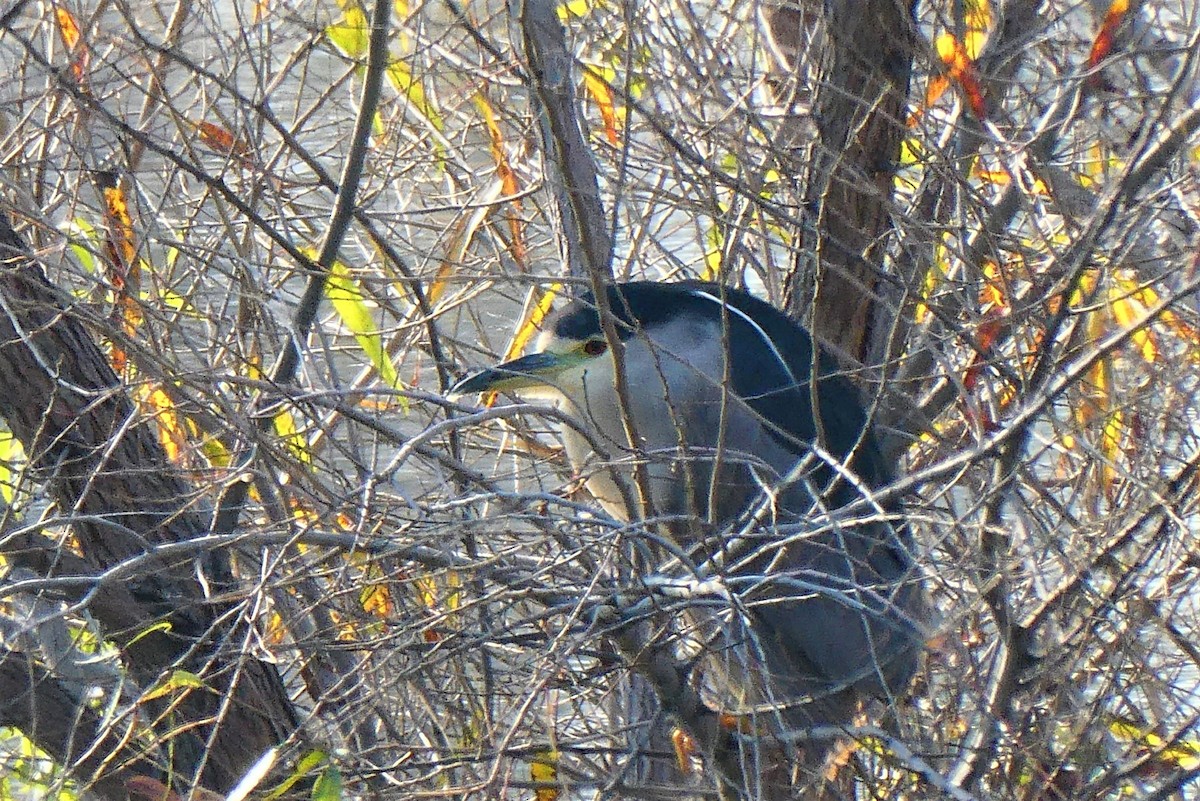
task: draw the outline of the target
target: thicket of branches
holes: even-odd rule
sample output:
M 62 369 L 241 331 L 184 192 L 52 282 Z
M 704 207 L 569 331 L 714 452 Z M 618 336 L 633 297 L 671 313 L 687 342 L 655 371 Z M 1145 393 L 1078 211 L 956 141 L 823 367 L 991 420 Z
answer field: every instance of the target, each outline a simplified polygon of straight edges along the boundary
M 867 798 L 1184 798 L 1200 767 L 1196 536 L 1200 251 L 1200 11 L 1188 0 L 754 3 L 389 3 L 281 2 L 235 3 L 6 2 L 0 9 L 0 217 L 0 357 L 4 514 L 0 536 L 0 797 L 84 793 L 107 799 L 251 791 L 262 796 L 645 797 L 713 793 L 711 778 L 672 727 L 689 725 L 684 676 L 635 661 L 659 640 L 630 640 L 630 620 L 654 619 L 671 603 L 632 574 L 651 527 L 605 519 L 572 478 L 559 452 L 553 412 L 502 398 L 482 409 L 444 397 L 461 372 L 519 352 L 550 303 L 598 279 L 707 277 L 750 288 L 801 318 L 836 352 L 865 394 L 892 457 L 939 618 L 912 696 L 849 732 L 858 741 L 832 791 Z M 755 770 L 753 733 L 745 733 L 748 774 Z

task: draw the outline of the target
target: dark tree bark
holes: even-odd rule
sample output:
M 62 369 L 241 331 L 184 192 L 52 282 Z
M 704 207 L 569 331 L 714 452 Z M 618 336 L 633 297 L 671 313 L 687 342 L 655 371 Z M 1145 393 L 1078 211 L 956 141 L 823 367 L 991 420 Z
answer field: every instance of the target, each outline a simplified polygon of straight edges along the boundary
M 181 549 L 187 556 L 166 558 L 158 551 L 161 545 L 192 542 L 208 532 L 198 496 L 168 460 L 151 421 L 140 417 L 102 351 L 72 310 L 72 299 L 51 285 L 3 213 L 0 217 L 0 386 L 0 413 L 23 445 L 36 476 L 44 480 L 60 512 L 69 519 L 83 558 L 48 550 L 49 540 L 3 538 L 5 556 L 47 578 L 109 576 L 107 583 L 65 582 L 69 595 L 86 599 L 108 637 L 122 649 L 125 667 L 138 686 L 149 688 L 170 670 L 185 670 L 202 677 L 206 687 L 188 692 L 173 709 L 171 743 L 159 752 L 171 757 L 164 778 L 194 780 L 210 790 L 226 792 L 265 751 L 296 733 L 297 719 L 275 667 L 226 646 L 239 642 L 240 618 L 227 556 L 202 549 Z M 5 679 L 29 674 L 27 710 L 45 716 L 52 667 L 32 665 L 23 671 L 13 667 L 21 656 L 9 653 L 4 660 Z M 56 722 L 42 719 L 21 728 L 50 752 L 61 755 L 63 739 Z M 168 630 L 147 631 L 162 619 L 171 623 Z M 110 746 L 101 740 L 96 751 L 103 756 Z M 77 736 L 90 736 L 83 726 Z
M 764 14 L 779 75 L 774 84 L 777 97 L 791 113 L 779 130 L 782 167 L 803 182 L 802 196 L 806 225 L 785 286 L 787 302 L 793 313 L 803 315 L 819 338 L 861 363 L 872 364 L 882 351 L 877 332 L 886 330 L 895 313 L 880 294 L 884 247 L 892 227 L 890 213 L 896 169 L 905 132 L 906 107 L 913 59 L 914 34 L 908 0 L 839 0 L 822 4 L 813 0 L 793 0 L 768 9 Z
M 7 651 L 0 655 L 0 725 L 18 728 L 33 740 L 59 764 L 72 766 L 72 774 L 93 792 L 108 800 L 125 801 L 125 782 L 136 776 L 158 773 L 165 766 L 136 745 L 136 739 L 130 737 L 127 728 L 105 726 L 100 715 L 68 688 L 58 681 L 42 666 L 19 653 Z

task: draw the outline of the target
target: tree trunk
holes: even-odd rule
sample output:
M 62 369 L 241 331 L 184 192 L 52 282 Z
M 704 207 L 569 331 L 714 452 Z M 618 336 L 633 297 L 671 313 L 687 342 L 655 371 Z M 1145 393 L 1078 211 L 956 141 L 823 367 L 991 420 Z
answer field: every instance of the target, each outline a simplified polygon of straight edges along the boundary
M 914 35 L 908 3 L 903 0 L 838 0 L 822 4 L 811 0 L 799 0 L 768 8 L 764 15 L 777 69 L 774 92 L 788 113 L 778 138 L 782 167 L 804 183 L 802 194 L 806 225 L 794 256 L 784 293 L 791 312 L 802 316 L 820 339 L 860 363 L 871 365 L 882 351 L 880 337 L 896 314 L 894 305 L 885 302 L 892 293 L 880 291 L 885 244 L 892 229 L 891 213 L 894 179 L 905 132 L 906 107 L 912 65 Z
M 163 723 L 156 763 L 164 767 L 163 779 L 193 781 L 218 792 L 226 792 L 263 753 L 295 733 L 298 722 L 275 666 L 245 655 L 239 645 L 245 633 L 227 556 L 202 547 L 185 547 L 207 533 L 199 496 L 167 459 L 153 422 L 138 412 L 110 364 L 72 309 L 73 300 L 50 284 L 4 215 L 0 215 L 0 378 L 0 412 L 27 453 L 35 475 L 45 482 L 63 518 L 68 519 L 82 558 L 56 552 L 48 540 L 4 538 L 4 556 L 48 579 L 109 574 L 104 582 L 63 583 L 73 601 L 85 597 L 108 637 L 121 649 L 127 675 L 144 691 L 175 669 L 200 676 L 205 688 L 174 692 L 154 703 L 175 705 Z M 20 728 L 53 754 L 63 754 L 59 727 L 44 719 L 53 666 L 27 668 L 29 705 L 13 704 L 36 715 Z M 4 675 L 11 680 L 25 657 L 9 653 L 4 658 Z M 159 549 L 168 544 L 185 544 L 165 557 Z M 97 741 L 100 755 L 110 749 L 107 741 Z M 161 620 L 171 625 L 150 631 Z M 84 726 L 78 736 L 93 736 Z

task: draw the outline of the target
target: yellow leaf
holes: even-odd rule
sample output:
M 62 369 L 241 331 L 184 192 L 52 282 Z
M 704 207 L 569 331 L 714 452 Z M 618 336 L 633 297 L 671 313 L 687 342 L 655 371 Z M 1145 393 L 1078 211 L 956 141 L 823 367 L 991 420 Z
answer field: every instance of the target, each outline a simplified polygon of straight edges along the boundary
M 365 612 L 385 620 L 395 619 L 396 609 L 389 590 L 385 584 L 373 584 L 364 587 L 360 594 L 360 603 Z
M 1184 770 L 1193 770 L 1200 766 L 1200 740 L 1182 740 L 1168 746 L 1168 741 L 1147 727 L 1138 725 L 1130 721 L 1118 718 L 1109 724 L 1109 732 L 1119 741 L 1138 744 L 1155 751 L 1159 751 L 1158 756 L 1160 760 L 1174 764 Z
M 406 97 L 413 109 L 424 118 L 439 132 L 444 130 L 444 123 L 437 109 L 427 97 L 420 79 L 415 78 L 408 63 L 402 60 L 397 60 L 388 65 L 386 74 L 390 83 L 401 94 Z
M 344 55 L 352 59 L 361 59 L 366 57 L 369 47 L 370 24 L 363 10 L 357 4 L 347 4 L 344 8 L 342 19 L 326 28 L 325 32 L 331 43 Z
M 922 162 L 925 159 L 924 150 L 919 140 L 915 138 L 906 138 L 901 144 L 900 163 L 901 167 L 910 167 Z
M 279 438 L 299 461 L 306 465 L 311 465 L 313 460 L 308 448 L 308 442 L 297 426 L 294 415 L 287 408 L 283 408 L 273 416 L 273 428 Z
M 68 237 L 68 245 L 72 253 L 88 273 L 94 273 L 96 269 L 96 253 L 99 246 L 99 236 L 94 226 L 82 218 L 75 218 L 62 226 L 63 233 Z
M 25 462 L 25 454 L 21 443 L 10 431 L 0 431 L 0 492 L 6 504 L 12 505 L 15 499 L 17 486 L 16 476 L 19 471 L 19 466 Z
M 560 21 L 565 23 L 570 21 L 573 18 L 582 18 L 588 15 L 592 10 L 594 5 L 601 5 L 597 0 L 569 0 L 559 4 L 556 10 Z
M 518 181 L 507 155 L 503 135 L 490 103 L 481 91 L 474 96 L 473 101 L 483 117 L 489 135 L 491 151 L 501 185 L 502 192 L 510 198 L 514 209 L 520 211 L 521 205 Z M 528 264 L 528 249 L 526 245 L 521 216 L 511 211 L 508 215 L 508 220 L 511 237 L 511 253 L 517 264 L 523 267 Z
M 545 749 L 535 753 L 530 765 L 532 779 L 539 784 L 548 784 L 557 782 L 557 766 L 560 759 L 560 753 L 555 749 Z M 557 801 L 560 792 L 558 787 L 538 787 L 535 791 L 535 801 Z
M 918 325 L 927 321 L 931 313 L 927 302 L 932 296 L 945 279 L 949 271 L 949 258 L 946 243 L 949 238 L 949 234 L 945 234 L 935 249 L 934 260 L 922 283 L 921 300 L 916 306 L 914 312 L 914 320 Z
M 376 327 L 362 291 L 352 277 L 350 269 L 343 262 L 335 261 L 330 270 L 326 290 L 327 296 L 345 326 L 355 337 L 364 353 L 375 367 L 383 383 L 390 387 L 398 389 L 402 387 L 397 371 L 382 344 L 382 339 Z
M 972 61 L 978 58 L 988 38 L 988 32 L 992 24 L 992 16 L 989 0 L 968 0 L 964 4 L 964 26 L 966 30 L 964 38 L 964 48 Z
M 706 247 L 704 256 L 705 268 L 701 276 L 701 280 L 710 281 L 717 280 L 720 275 L 720 269 L 723 258 L 724 239 L 719 226 L 713 223 L 704 234 Z
M 135 391 L 135 397 L 143 412 L 154 418 L 158 428 L 160 442 L 170 460 L 177 463 L 181 461 L 189 440 L 189 431 L 185 422 L 177 412 L 174 403 L 162 388 L 146 384 L 140 384 Z
M 1126 330 L 1131 330 L 1144 315 L 1146 311 L 1133 297 L 1125 294 L 1119 285 L 1114 285 L 1109 289 L 1110 307 L 1114 319 L 1119 326 Z M 1131 334 L 1132 340 L 1139 351 L 1144 361 L 1151 364 L 1157 362 L 1158 352 L 1157 346 L 1151 332 L 1147 327 L 1143 326 Z
M 534 306 L 521 326 L 505 354 L 504 360 L 511 360 L 521 354 L 529 341 L 540 329 L 541 324 L 550 311 L 554 300 L 563 288 L 561 283 L 555 281 L 546 291 L 541 298 Z

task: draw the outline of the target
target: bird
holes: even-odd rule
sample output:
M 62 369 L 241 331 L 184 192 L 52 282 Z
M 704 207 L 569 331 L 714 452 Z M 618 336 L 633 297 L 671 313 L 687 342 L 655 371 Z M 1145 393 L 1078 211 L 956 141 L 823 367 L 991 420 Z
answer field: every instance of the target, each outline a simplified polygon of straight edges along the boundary
M 861 395 L 831 354 L 796 320 L 748 292 L 709 281 L 628 281 L 605 285 L 608 335 L 594 294 L 588 289 L 545 320 L 533 353 L 470 374 L 451 389 L 454 396 L 500 391 L 551 404 L 572 421 L 561 430 L 566 458 L 602 509 L 619 520 L 657 520 L 698 563 L 723 566 L 729 585 L 742 588 L 740 614 L 731 611 L 718 626 L 725 635 L 710 641 L 702 682 L 714 706 L 739 714 L 769 709 L 790 726 L 846 726 L 865 697 L 899 697 L 916 672 L 924 642 L 925 599 L 912 536 L 898 499 L 874 500 L 896 477 L 881 451 Z

